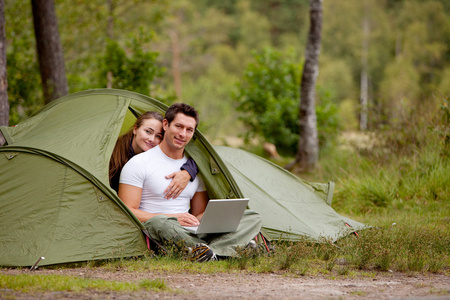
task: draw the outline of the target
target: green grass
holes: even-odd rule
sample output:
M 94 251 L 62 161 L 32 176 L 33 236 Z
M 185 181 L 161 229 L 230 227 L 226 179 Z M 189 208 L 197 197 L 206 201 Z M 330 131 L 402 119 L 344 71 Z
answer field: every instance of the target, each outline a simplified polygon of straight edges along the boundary
M 330 276 L 360 276 L 364 273 L 383 272 L 390 271 L 412 273 L 448 273 L 450 266 L 450 232 L 448 224 L 431 219 L 419 220 L 418 216 L 412 217 L 414 213 L 405 212 L 394 215 L 378 214 L 371 222 L 381 225 L 370 229 L 359 232 L 359 236 L 351 235 L 335 243 L 324 240 L 320 243 L 312 242 L 306 239 L 298 242 L 282 242 L 276 243 L 276 251 L 270 254 L 264 253 L 259 254 L 242 252 L 239 257 L 221 261 L 201 264 L 193 262 L 175 254 L 157 257 L 148 257 L 131 260 L 124 259 L 107 261 L 103 261 L 95 266 L 114 272 L 118 271 L 135 273 L 158 272 L 226 273 L 244 272 L 261 273 L 270 273 L 274 272 L 304 276 L 322 274 Z M 84 265 L 89 267 L 89 262 Z
M 9 289 L 28 293 L 33 292 L 43 292 L 66 291 L 78 293 L 87 289 L 98 291 L 132 292 L 142 290 L 162 291 L 167 290 L 167 288 L 164 281 L 160 279 L 152 280 L 145 279 L 137 283 L 129 282 L 111 281 L 99 279 L 75 277 L 75 276 L 52 275 L 32 274 L 8 275 L 0 274 L 0 289 Z

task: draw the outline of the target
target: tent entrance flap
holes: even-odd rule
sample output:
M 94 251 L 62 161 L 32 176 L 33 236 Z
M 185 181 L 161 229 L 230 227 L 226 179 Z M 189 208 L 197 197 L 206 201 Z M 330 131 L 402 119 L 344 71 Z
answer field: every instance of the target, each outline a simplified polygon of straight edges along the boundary
M 139 116 L 139 115 L 133 108 L 129 107 L 125 115 L 125 117 L 123 121 L 119 136 L 120 136 L 127 132 L 131 129 L 134 124 Z
M 8 132 L 6 127 L 2 126 L 0 126 L 0 136 L 1 134 L 4 138 L 6 142 L 6 144 L 4 145 L 12 144 L 12 142 L 13 142 L 11 137 Z M 1 143 L 0 146 L 2 146 Z
M 135 116 L 136 120 L 139 116 L 139 115 L 132 107 L 128 107 L 128 110 L 132 112 L 131 113 Z

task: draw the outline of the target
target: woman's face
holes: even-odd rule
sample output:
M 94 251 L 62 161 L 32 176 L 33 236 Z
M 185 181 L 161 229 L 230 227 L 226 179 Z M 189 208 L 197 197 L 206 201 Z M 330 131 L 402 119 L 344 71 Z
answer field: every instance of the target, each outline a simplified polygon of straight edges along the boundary
M 162 123 L 155 119 L 145 119 L 139 128 L 134 127 L 133 131 L 134 137 L 132 143 L 133 150 L 137 154 L 148 150 L 160 144 L 163 136 L 162 129 Z

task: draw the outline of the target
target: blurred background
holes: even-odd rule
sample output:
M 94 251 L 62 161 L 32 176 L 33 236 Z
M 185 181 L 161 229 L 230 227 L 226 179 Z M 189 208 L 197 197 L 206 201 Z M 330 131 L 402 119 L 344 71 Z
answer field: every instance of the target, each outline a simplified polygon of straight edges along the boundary
M 183 101 L 197 107 L 201 114 L 200 129 L 212 143 L 243 147 L 273 159 L 263 148 L 264 143 L 271 143 L 287 162 L 296 152 L 298 141 L 298 126 L 299 88 L 309 27 L 309 0 L 195 0 L 152 1 L 148 0 L 54 0 L 70 93 L 88 89 L 109 87 L 129 90 L 148 95 L 167 104 Z M 371 133 L 413 126 L 412 119 L 427 116 L 431 119 L 443 109 L 448 113 L 448 97 L 450 93 L 450 2 L 445 0 L 351 0 L 325 1 L 323 5 L 322 39 L 316 95 L 316 109 L 321 154 L 328 147 L 334 147 L 340 138 L 356 142 L 365 147 L 376 142 Z M 8 96 L 10 104 L 10 125 L 16 124 L 44 105 L 30 0 L 8 0 L 5 4 L 7 51 Z M 361 123 L 361 111 L 368 120 Z

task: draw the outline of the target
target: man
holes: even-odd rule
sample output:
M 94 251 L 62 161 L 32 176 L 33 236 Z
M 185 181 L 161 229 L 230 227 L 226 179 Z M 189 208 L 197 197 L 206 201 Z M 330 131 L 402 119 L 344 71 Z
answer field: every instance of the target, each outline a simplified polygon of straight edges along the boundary
M 198 112 L 192 107 L 183 103 L 176 103 L 169 108 L 163 121 L 164 139 L 159 145 L 141 154 L 134 156 L 124 167 L 121 174 L 118 194 L 121 199 L 144 225 L 153 239 L 161 243 L 185 243 L 187 247 L 192 247 L 193 259 L 200 261 L 216 260 L 216 255 L 225 256 L 233 255 L 237 246 L 236 241 L 245 240 L 247 244 L 258 234 L 261 227 L 261 218 L 257 213 L 247 210 L 244 214 L 237 232 L 233 233 L 208 235 L 200 237 L 187 230 L 181 226 L 198 226 L 209 199 L 200 175 L 190 182 L 176 199 L 164 199 L 168 179 L 164 175 L 177 171 L 187 160 L 184 151 L 193 136 L 199 121 Z

